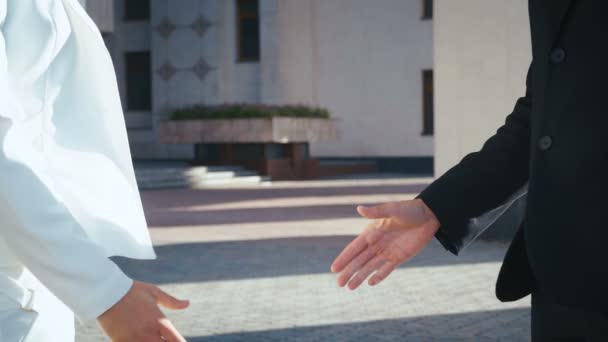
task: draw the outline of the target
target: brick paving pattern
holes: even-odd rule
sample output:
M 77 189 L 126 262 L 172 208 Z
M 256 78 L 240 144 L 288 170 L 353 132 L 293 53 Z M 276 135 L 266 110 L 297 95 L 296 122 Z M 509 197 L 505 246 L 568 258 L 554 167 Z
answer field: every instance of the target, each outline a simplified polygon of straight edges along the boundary
M 498 302 L 494 296 L 495 278 L 506 247 L 504 243 L 478 241 L 456 258 L 434 243 L 410 263 L 399 269 L 384 283 L 375 288 L 364 287 L 353 292 L 336 287 L 334 275 L 329 272 L 329 264 L 341 249 L 366 223 L 355 214 L 355 205 L 411 198 L 425 186 L 427 179 L 372 178 L 371 179 L 276 183 L 270 186 L 233 187 L 229 188 L 147 191 L 143 193 L 146 212 L 158 255 L 157 261 L 118 260 L 124 270 L 133 277 L 158 284 L 171 293 L 192 300 L 191 309 L 181 312 L 167 312 L 169 316 L 189 341 L 506 341 L 529 341 L 529 299 L 507 304 Z M 78 327 L 77 342 L 105 341 L 95 324 Z

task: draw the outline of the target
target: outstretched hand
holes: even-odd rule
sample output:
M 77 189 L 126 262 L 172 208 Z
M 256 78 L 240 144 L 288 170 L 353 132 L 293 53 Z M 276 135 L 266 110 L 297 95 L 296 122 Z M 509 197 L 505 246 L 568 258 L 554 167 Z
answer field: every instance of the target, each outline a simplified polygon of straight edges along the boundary
M 160 341 L 182 342 L 186 341 L 160 310 L 159 305 L 174 310 L 181 310 L 189 307 L 189 301 L 180 300 L 166 293 L 154 285 L 136 281 L 125 297 L 97 319 L 102 328 L 113 342 L 137 342 Z
M 360 286 L 370 275 L 375 274 L 367 281 L 370 286 L 376 285 L 390 275 L 393 270 L 419 253 L 432 239 L 439 227 L 439 222 L 435 216 L 422 200 L 416 199 L 411 201 L 391 202 L 373 207 L 358 206 L 357 211 L 361 216 L 373 220 L 361 234 L 347 246 L 335 260 L 331 267 L 332 272 L 339 273 L 337 282 L 340 287 L 348 286 L 352 291 Z

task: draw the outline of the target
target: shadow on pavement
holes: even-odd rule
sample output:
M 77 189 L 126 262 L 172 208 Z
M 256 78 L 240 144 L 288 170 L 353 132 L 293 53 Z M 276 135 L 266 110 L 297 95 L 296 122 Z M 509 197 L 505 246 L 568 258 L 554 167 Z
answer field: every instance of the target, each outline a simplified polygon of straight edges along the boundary
M 506 342 L 529 341 L 530 337 L 530 308 L 525 308 L 494 311 L 486 311 L 396 319 L 322 326 L 301 327 L 251 332 L 243 332 L 201 337 L 190 337 L 186 339 L 190 342 L 275 341 L 436 341 L 465 342 L 502 341 Z
M 152 208 L 171 208 L 196 204 L 216 204 L 232 202 L 236 199 L 240 201 L 285 198 L 309 197 L 318 196 L 322 197 L 339 196 L 367 195 L 384 194 L 416 194 L 422 191 L 428 184 L 422 184 L 399 185 L 378 185 L 346 186 L 342 187 L 338 186 L 324 187 L 319 186 L 284 188 L 265 187 L 243 188 L 231 188 L 181 189 L 151 190 L 142 191 L 142 196 L 146 205 Z M 190 196 L 185 196 L 185 192 L 189 192 Z
M 172 211 L 162 210 L 148 211 L 146 216 L 150 226 L 156 228 L 168 227 L 169 228 L 178 228 L 181 226 L 200 226 L 203 230 L 205 225 L 225 225 L 255 223 L 270 222 L 291 222 L 348 218 L 355 218 L 359 217 L 356 211 L 356 204 L 371 204 L 369 203 L 358 203 L 347 205 L 316 205 L 262 208 L 240 208 L 220 210 L 190 211 L 170 210 Z
M 331 262 L 354 236 L 322 236 L 320 237 L 300 237 L 239 241 L 175 244 L 156 247 L 158 259 L 150 261 L 135 260 L 116 258 L 117 262 L 127 274 L 136 279 L 159 284 L 248 279 L 285 276 L 328 273 Z M 502 260 L 502 250 L 497 250 L 495 245 L 479 244 L 457 258 L 442 249 L 438 244 L 433 244 L 404 267 L 436 266 L 498 262 Z
M 279 207 L 239 208 L 198 210 L 189 210 L 188 207 L 196 206 L 215 205 L 223 203 L 254 201 L 263 204 L 265 200 L 271 200 L 291 198 L 318 197 L 322 198 L 333 197 L 381 195 L 403 195 L 419 193 L 426 185 L 414 185 L 332 187 L 300 188 L 271 188 L 207 189 L 201 190 L 191 189 L 147 191 L 142 193 L 149 225 L 153 227 L 169 227 L 192 226 L 241 224 L 246 223 L 320 220 L 358 217 L 356 210 L 356 204 L 376 204 L 367 202 L 347 204 L 329 204 L 304 202 L 301 206 L 296 203 L 291 206 Z

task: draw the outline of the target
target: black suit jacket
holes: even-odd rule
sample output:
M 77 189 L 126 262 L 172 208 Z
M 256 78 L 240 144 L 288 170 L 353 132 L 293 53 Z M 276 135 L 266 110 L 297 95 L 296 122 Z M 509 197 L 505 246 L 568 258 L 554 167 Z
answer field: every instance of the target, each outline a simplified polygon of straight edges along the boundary
M 486 142 L 481 150 L 468 155 L 457 165 L 433 183 L 419 196 L 437 216 L 441 224 L 437 237 L 447 249 L 457 254 L 466 239 L 472 234 L 469 223 L 471 219 L 503 203 L 515 192 L 528 182 L 528 195 L 524 222 L 507 252 L 497 283 L 497 295 L 502 301 L 519 299 L 537 288 L 561 304 L 583 309 L 608 313 L 608 153 L 608 7 L 608 1 L 594 0 L 529 0 L 533 58 L 528 72 L 526 95 L 520 98 L 503 126 Z

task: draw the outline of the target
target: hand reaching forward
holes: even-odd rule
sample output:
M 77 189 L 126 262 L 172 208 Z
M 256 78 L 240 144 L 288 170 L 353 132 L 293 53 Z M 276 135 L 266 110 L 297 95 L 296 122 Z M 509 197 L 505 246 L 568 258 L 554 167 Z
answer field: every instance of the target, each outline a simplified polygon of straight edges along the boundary
M 169 309 L 180 310 L 189 307 L 189 301 L 179 300 L 166 293 L 156 286 L 136 281 L 124 298 L 99 317 L 98 321 L 103 329 L 113 342 L 138 342 L 159 341 L 182 342 L 186 341 L 160 310 L 159 304 Z
M 352 290 L 356 289 L 362 282 L 375 272 L 368 282 L 371 287 L 383 281 L 398 265 L 409 260 L 421 251 L 432 239 L 439 227 L 439 221 L 421 199 L 409 200 L 411 201 L 391 202 L 373 207 L 358 206 L 357 211 L 361 216 L 373 220 L 361 234 L 346 247 L 333 263 L 331 267 L 332 272 L 339 273 L 338 284 L 341 288 L 347 285 Z

